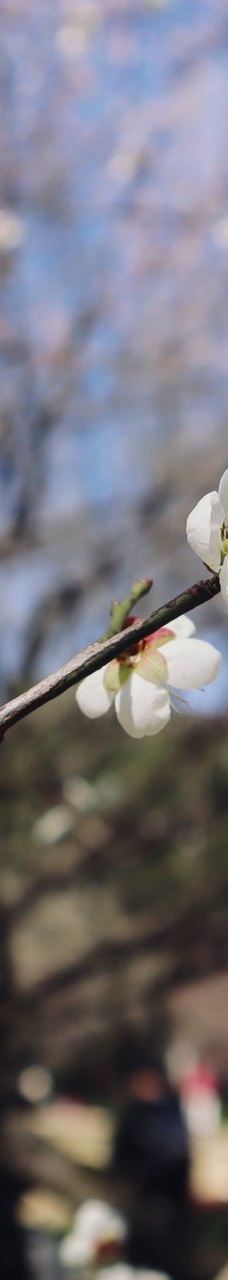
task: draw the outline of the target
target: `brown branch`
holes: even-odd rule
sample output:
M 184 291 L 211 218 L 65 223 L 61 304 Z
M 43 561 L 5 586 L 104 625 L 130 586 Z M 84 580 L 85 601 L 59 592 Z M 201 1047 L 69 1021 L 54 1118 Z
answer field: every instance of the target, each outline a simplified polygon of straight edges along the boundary
M 203 580 L 188 588 L 148 617 L 135 623 L 123 631 L 102 641 L 97 641 L 72 658 L 68 663 L 27 691 L 4 705 L 0 710 L 0 735 L 2 739 L 8 729 L 40 707 L 66 691 L 87 676 L 102 667 L 116 657 L 131 650 L 133 645 L 166 625 L 178 616 L 190 611 L 203 604 L 219 593 L 220 589 L 219 575 L 212 574 L 209 579 Z

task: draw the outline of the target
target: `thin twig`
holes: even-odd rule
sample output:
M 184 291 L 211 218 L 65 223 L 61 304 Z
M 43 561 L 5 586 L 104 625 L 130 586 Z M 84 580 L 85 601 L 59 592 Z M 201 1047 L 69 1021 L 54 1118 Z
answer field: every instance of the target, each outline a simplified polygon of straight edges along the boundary
M 219 576 L 212 574 L 209 579 L 199 582 L 188 588 L 148 617 L 135 623 L 129 627 L 108 639 L 97 641 L 72 658 L 69 662 L 31 688 L 14 699 L 6 703 L 0 710 L 0 736 L 2 739 L 9 728 L 43 705 L 57 697 L 86 677 L 120 655 L 131 650 L 134 644 L 166 625 L 177 617 L 189 612 L 208 601 L 220 592 L 220 583 Z

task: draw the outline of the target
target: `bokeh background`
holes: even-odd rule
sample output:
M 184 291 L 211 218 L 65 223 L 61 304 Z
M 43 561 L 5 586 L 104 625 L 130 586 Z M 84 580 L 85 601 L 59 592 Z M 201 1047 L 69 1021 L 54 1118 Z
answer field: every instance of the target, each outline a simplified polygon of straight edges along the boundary
M 1 610 L 0 681 L 2 701 L 67 660 L 79 648 L 105 631 L 111 599 L 125 595 L 134 577 L 152 576 L 154 607 L 201 576 L 201 567 L 187 546 L 184 531 L 189 510 L 207 489 L 215 488 L 227 462 L 228 92 L 228 20 L 226 0 L 76 0 L 1 0 L 0 319 L 1 358 L 0 563 Z M 36 1242 L 32 1251 L 36 1275 L 59 1275 L 53 1238 L 69 1226 L 74 1207 L 105 1182 L 105 1164 L 121 1088 L 119 1049 L 129 1031 L 142 1032 L 164 1057 L 177 1084 L 186 1065 L 198 1058 L 214 1073 L 222 1100 L 219 1129 L 210 1157 L 198 1140 L 192 1189 L 198 1204 L 214 1207 L 199 1236 L 199 1275 L 214 1275 L 227 1253 L 223 1213 L 228 1199 L 226 1107 L 228 1072 L 228 1038 L 224 1015 L 228 992 L 227 955 L 227 616 L 218 599 L 198 612 L 199 633 L 221 646 L 224 659 L 220 678 L 208 691 L 193 696 L 162 737 L 137 744 L 123 735 L 111 716 L 97 726 L 83 720 L 70 693 L 13 730 L 1 750 L 1 794 L 1 1110 L 4 1114 L 3 1184 L 8 1176 L 18 1218 Z M 23 1074 L 35 1066 L 51 1073 L 43 1078 Z

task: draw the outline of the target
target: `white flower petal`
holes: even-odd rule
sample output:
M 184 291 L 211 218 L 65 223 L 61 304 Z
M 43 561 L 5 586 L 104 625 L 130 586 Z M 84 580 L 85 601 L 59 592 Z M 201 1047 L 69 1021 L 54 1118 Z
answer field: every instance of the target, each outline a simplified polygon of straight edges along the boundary
M 79 684 L 76 690 L 75 698 L 82 712 L 90 718 L 95 718 L 101 716 L 107 712 L 114 699 L 114 693 L 107 690 L 104 684 L 104 676 L 107 668 L 103 667 L 88 676 Z
M 98 1200 L 89 1200 L 84 1202 L 77 1211 L 75 1217 L 75 1229 L 79 1238 L 85 1239 L 91 1242 L 101 1241 L 107 1239 L 124 1239 L 126 1236 L 126 1227 L 125 1220 L 121 1214 L 111 1206 L 105 1202 Z
M 202 688 L 216 678 L 220 667 L 221 659 L 221 654 L 214 646 L 203 640 L 184 638 L 169 641 L 163 650 L 163 654 L 167 665 L 167 684 L 176 688 L 187 691 L 196 688 Z
M 182 615 L 166 625 L 166 629 L 171 631 L 178 637 L 188 637 L 194 634 L 196 629 L 195 625 L 191 619 L 186 615 Z
M 72 1232 L 61 1242 L 59 1249 L 60 1258 L 65 1267 L 83 1269 L 93 1260 L 93 1251 L 91 1247 L 91 1243 L 84 1238 L 78 1238 L 76 1233 Z
M 228 467 L 223 474 L 220 481 L 219 490 L 219 499 L 222 506 L 225 518 L 225 523 L 228 524 Z
M 156 734 L 167 724 L 170 718 L 170 705 L 167 690 L 145 680 L 134 672 L 116 696 L 115 701 L 115 707 L 118 720 L 126 732 L 132 737 L 139 738 Z
M 213 491 L 202 498 L 190 514 L 188 518 L 186 528 L 187 540 L 192 548 L 200 557 L 213 571 L 218 572 L 221 561 L 221 530 L 224 519 L 224 513 L 217 493 Z
M 227 605 L 228 602 L 228 556 L 226 556 L 221 569 L 220 573 L 220 577 L 221 593 Z

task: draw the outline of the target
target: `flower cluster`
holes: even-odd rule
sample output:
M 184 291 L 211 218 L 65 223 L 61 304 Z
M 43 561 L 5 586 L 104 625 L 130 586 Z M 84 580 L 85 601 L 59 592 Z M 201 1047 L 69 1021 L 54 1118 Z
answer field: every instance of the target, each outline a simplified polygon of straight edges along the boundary
M 182 616 L 135 646 L 134 650 L 90 675 L 78 685 L 75 697 L 80 709 L 88 716 L 92 718 L 100 717 L 107 712 L 113 702 L 119 723 L 130 736 L 137 738 L 154 735 L 161 731 L 170 720 L 172 695 L 173 690 L 186 691 L 199 688 L 215 679 L 219 669 L 221 659 L 220 654 L 214 646 L 195 637 L 195 626 L 189 617 Z
M 168 1276 L 156 1270 L 148 1271 L 136 1269 L 124 1261 L 125 1243 L 127 1236 L 127 1222 L 121 1213 L 104 1202 L 100 1201 L 85 1201 L 77 1211 L 74 1217 L 71 1231 L 62 1241 L 59 1247 L 60 1266 L 71 1276 L 79 1275 L 83 1278 L 88 1276 L 88 1272 L 97 1280 L 146 1280 L 169 1280 Z
M 113 703 L 119 723 L 131 737 L 153 736 L 162 730 L 169 722 L 172 704 L 177 698 L 177 693 L 202 688 L 217 677 L 222 656 L 213 645 L 196 638 L 194 623 L 186 616 L 181 616 L 142 641 L 134 642 L 131 650 L 87 677 L 78 686 L 75 697 L 80 708 L 89 718 L 96 718 L 105 714 Z M 205 495 L 198 503 L 188 517 L 186 529 L 188 542 L 208 568 L 219 574 L 221 591 L 224 598 L 228 603 L 228 468 L 222 476 L 218 490 Z M 130 626 L 136 619 L 129 617 L 125 625 Z

